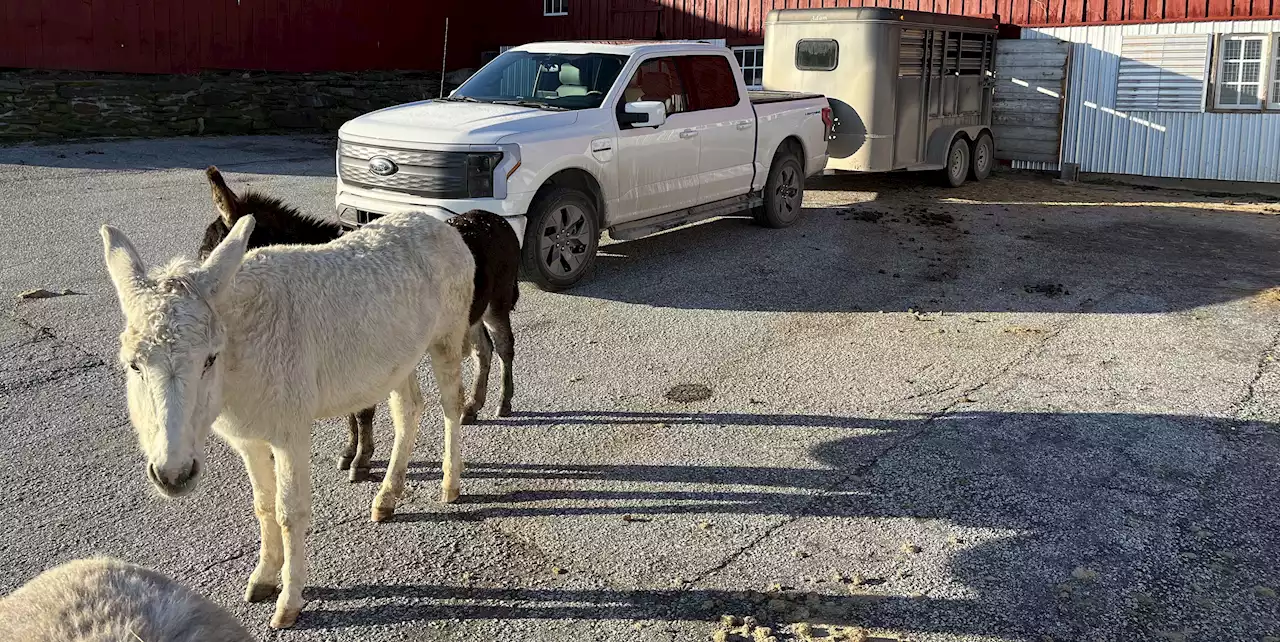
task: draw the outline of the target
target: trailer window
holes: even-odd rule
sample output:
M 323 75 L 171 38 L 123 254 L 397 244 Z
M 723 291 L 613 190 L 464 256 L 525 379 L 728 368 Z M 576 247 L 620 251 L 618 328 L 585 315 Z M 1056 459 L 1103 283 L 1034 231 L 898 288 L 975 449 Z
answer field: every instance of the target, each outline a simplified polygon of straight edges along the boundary
M 829 39 L 807 39 L 798 41 L 796 46 L 795 59 L 795 65 L 798 70 L 827 71 L 833 70 L 837 67 L 839 55 L 839 47 L 837 41 Z

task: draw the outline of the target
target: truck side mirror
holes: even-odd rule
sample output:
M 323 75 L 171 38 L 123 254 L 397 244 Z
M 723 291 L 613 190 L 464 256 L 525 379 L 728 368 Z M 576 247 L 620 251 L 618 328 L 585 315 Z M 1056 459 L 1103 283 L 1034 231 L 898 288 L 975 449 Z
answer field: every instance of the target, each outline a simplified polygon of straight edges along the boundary
M 665 104 L 661 101 L 637 101 L 624 104 L 623 113 L 619 114 L 619 123 L 635 128 L 657 127 L 665 123 L 666 115 Z

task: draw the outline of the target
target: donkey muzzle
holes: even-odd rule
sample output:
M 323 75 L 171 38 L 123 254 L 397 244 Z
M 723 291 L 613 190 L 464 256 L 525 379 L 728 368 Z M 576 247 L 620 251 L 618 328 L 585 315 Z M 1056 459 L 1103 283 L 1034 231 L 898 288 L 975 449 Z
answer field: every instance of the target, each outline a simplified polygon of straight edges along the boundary
M 147 474 L 150 481 L 164 494 L 169 497 L 178 497 L 186 494 L 194 488 L 200 470 L 198 461 L 192 460 L 189 465 L 175 470 L 159 468 L 153 463 L 149 463 L 147 467 Z

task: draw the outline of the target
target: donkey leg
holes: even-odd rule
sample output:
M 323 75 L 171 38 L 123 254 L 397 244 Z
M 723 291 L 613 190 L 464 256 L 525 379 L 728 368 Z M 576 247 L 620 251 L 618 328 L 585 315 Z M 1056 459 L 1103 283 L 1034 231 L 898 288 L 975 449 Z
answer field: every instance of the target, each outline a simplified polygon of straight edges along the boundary
M 444 451 L 442 461 L 443 476 L 441 490 L 441 502 L 450 503 L 457 499 L 460 493 L 460 480 L 462 465 L 460 448 L 462 403 L 463 395 L 461 372 L 461 341 L 455 342 L 445 340 L 430 349 L 431 363 L 440 392 L 444 418 Z
M 370 462 L 375 449 L 375 444 L 373 438 L 373 423 L 376 407 L 370 407 L 360 411 L 354 417 L 358 426 L 358 446 L 355 451 L 354 460 L 350 471 L 349 480 L 353 482 L 361 482 L 367 480 L 370 474 Z
M 509 311 L 499 310 L 490 307 L 486 312 L 483 318 L 483 322 L 488 331 L 500 359 L 500 364 L 502 380 L 501 402 L 497 413 L 499 417 L 505 417 L 511 415 L 511 403 L 513 395 L 513 382 L 514 339 L 511 324 Z
M 493 351 L 493 344 L 483 324 L 479 322 L 469 328 L 469 340 L 475 371 L 475 378 L 473 384 L 472 399 L 466 406 L 463 412 L 461 423 L 466 424 L 474 423 L 487 398 L 487 387 Z
M 261 542 L 259 560 L 249 579 L 244 598 L 249 602 L 261 602 L 272 596 L 278 588 L 278 578 L 283 562 L 283 552 L 281 534 L 275 511 L 276 477 L 272 462 L 270 447 L 263 442 L 251 441 L 233 443 L 246 465 L 253 492 L 254 512 L 259 522 Z
M 395 430 L 395 436 L 391 455 L 381 487 L 374 500 L 371 512 L 372 522 L 383 522 L 394 514 L 396 503 L 403 493 L 407 463 L 413 449 L 425 404 L 415 369 L 406 378 L 390 395 L 389 406 Z
M 356 457 L 359 441 L 359 427 L 356 415 L 348 415 L 348 439 L 342 455 L 339 459 L 338 466 L 339 470 L 348 470 Z
M 277 600 L 275 613 L 269 625 L 276 629 L 291 627 L 296 621 L 303 605 L 302 590 L 306 582 L 307 566 L 305 543 L 312 512 L 312 486 L 309 455 L 309 432 L 305 426 L 300 426 L 287 433 L 296 437 L 283 448 L 274 448 L 278 484 L 275 516 L 279 525 L 284 552 L 282 591 Z

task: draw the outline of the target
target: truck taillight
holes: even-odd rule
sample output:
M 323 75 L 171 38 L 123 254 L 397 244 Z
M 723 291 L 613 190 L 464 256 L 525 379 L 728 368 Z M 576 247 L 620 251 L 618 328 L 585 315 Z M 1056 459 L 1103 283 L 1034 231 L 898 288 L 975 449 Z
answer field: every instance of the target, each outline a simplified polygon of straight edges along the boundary
M 832 109 L 829 107 L 824 107 L 821 112 L 821 116 L 824 124 L 824 140 L 831 140 L 833 137 L 834 122 Z

